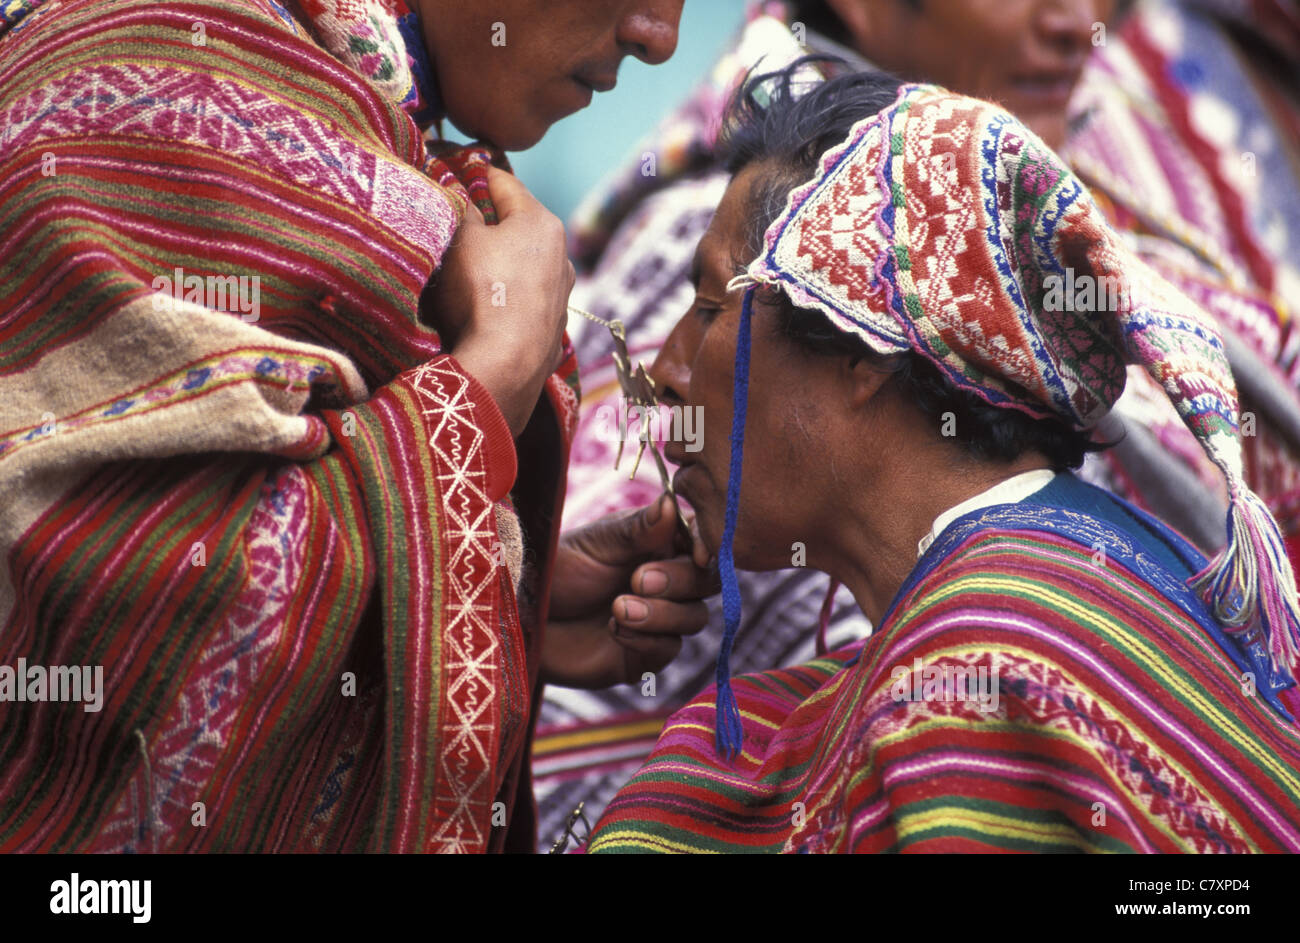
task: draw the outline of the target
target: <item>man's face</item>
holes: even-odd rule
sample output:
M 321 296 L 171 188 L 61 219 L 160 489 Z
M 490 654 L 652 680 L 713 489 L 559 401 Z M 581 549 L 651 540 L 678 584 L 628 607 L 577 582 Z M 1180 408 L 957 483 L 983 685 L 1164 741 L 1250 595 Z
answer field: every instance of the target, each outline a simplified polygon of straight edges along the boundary
M 594 92 L 613 88 L 620 60 L 630 54 L 650 64 L 661 64 L 674 53 L 683 0 L 422 0 L 419 5 L 424 35 L 449 120 L 465 135 L 486 140 L 506 150 L 523 150 L 537 143 L 552 123 L 589 105 Z
M 1100 43 L 1104 34 L 1096 26 L 1105 23 L 1114 11 L 1115 0 L 918 0 L 829 0 L 830 5 L 844 22 L 854 45 L 876 64 L 909 80 L 934 82 L 956 92 L 998 102 L 1013 112 L 1053 148 L 1060 148 L 1066 137 L 1065 107 L 1095 41 Z
M 818 447 L 827 433 L 826 415 L 820 405 L 836 394 L 827 380 L 826 359 L 802 352 L 777 332 L 775 313 L 757 294 L 753 310 L 751 357 L 740 510 L 734 547 L 737 564 L 751 570 L 775 569 L 790 566 L 791 542 L 816 537 L 818 509 L 825 504 L 817 463 L 825 464 Z M 665 454 L 681 466 L 674 479 L 676 491 L 695 508 L 703 541 L 716 554 L 723 532 L 730 451 L 729 436 L 733 412 L 734 363 L 743 292 L 724 288 L 748 261 L 744 239 L 752 180 L 762 169 L 747 168 L 733 180 L 697 250 L 691 275 L 696 286 L 695 301 L 667 339 L 650 372 L 665 404 L 698 410 L 704 426 L 699 451 L 687 452 L 681 443 L 668 442 Z

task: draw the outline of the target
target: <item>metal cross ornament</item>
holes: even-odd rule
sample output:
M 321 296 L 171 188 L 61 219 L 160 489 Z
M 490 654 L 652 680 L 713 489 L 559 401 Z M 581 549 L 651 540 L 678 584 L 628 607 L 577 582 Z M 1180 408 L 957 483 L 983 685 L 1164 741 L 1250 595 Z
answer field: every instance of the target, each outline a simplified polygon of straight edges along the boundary
M 549 854 L 562 854 L 572 840 L 577 848 L 581 848 L 589 839 L 592 828 L 583 810 L 585 805 L 585 799 L 570 814 L 566 822 L 563 832 L 551 847 Z M 578 836 L 574 830 L 579 821 L 584 825 L 584 832 L 582 836 Z
M 571 305 L 569 310 L 604 326 L 609 330 L 613 340 L 615 366 L 621 390 L 626 404 L 638 407 L 640 426 L 636 434 L 639 444 L 629 480 L 634 479 L 644 453 L 648 449 L 653 459 L 664 489 L 673 499 L 679 531 L 689 545 L 690 539 L 689 527 L 680 509 L 668 469 L 656 443 L 650 437 L 650 415 L 658 415 L 660 405 L 654 384 L 641 361 L 633 368 L 626 342 L 626 332 L 623 324 L 619 319 L 605 320 Z M 623 454 L 624 438 L 620 436 L 614 468 L 618 469 Z

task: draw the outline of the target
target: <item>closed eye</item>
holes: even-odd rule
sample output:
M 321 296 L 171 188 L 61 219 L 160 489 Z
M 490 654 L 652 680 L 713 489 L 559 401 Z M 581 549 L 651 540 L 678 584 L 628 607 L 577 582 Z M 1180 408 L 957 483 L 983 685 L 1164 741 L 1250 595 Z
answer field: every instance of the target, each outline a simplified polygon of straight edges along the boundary
M 692 309 L 696 317 L 704 323 L 708 324 L 715 320 L 718 315 L 722 310 L 720 306 L 702 303 L 698 301 L 694 304 Z

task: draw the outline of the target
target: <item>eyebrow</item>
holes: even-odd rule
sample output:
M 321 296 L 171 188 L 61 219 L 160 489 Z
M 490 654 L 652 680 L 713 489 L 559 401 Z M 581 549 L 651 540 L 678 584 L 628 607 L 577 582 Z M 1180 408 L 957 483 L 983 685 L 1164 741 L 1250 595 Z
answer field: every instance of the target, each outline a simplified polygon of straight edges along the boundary
M 688 278 L 693 289 L 698 292 L 702 278 L 704 263 L 700 249 L 698 246 L 691 259 Z M 748 271 L 748 262 L 733 254 L 730 258 L 732 276 L 743 275 Z

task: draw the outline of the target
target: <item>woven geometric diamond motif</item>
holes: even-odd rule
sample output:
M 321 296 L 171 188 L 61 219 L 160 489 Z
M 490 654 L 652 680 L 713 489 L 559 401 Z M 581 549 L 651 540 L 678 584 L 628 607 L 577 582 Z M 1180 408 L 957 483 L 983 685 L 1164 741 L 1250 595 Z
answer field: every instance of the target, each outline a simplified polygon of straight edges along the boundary
M 879 201 L 878 190 L 870 191 L 870 195 L 862 193 L 862 165 L 852 164 L 844 179 L 835 179 L 826 187 L 799 222 L 798 252 L 807 257 L 811 271 L 824 275 L 827 292 L 850 301 L 863 301 L 869 296 L 874 280 L 872 274 L 876 260 L 886 246 L 859 222 L 868 217 Z
M 883 216 L 889 209 L 889 192 L 871 170 L 887 151 L 887 137 L 877 118 L 870 118 L 856 124 L 847 142 L 822 157 L 821 165 L 826 176 L 793 191 L 788 197 L 785 215 L 790 227 L 778 234 L 776 225 L 769 229 L 766 238 L 772 273 L 791 273 L 798 277 L 786 280 L 785 290 L 796 305 L 817 308 L 838 323 L 848 315 L 854 322 L 846 325 L 881 353 L 894 353 L 906 348 L 906 337 L 894 327 L 881 327 L 880 321 L 889 319 L 878 273 L 890 250 L 892 239 Z M 852 315 L 864 307 L 879 312 L 875 317 L 860 321 Z

